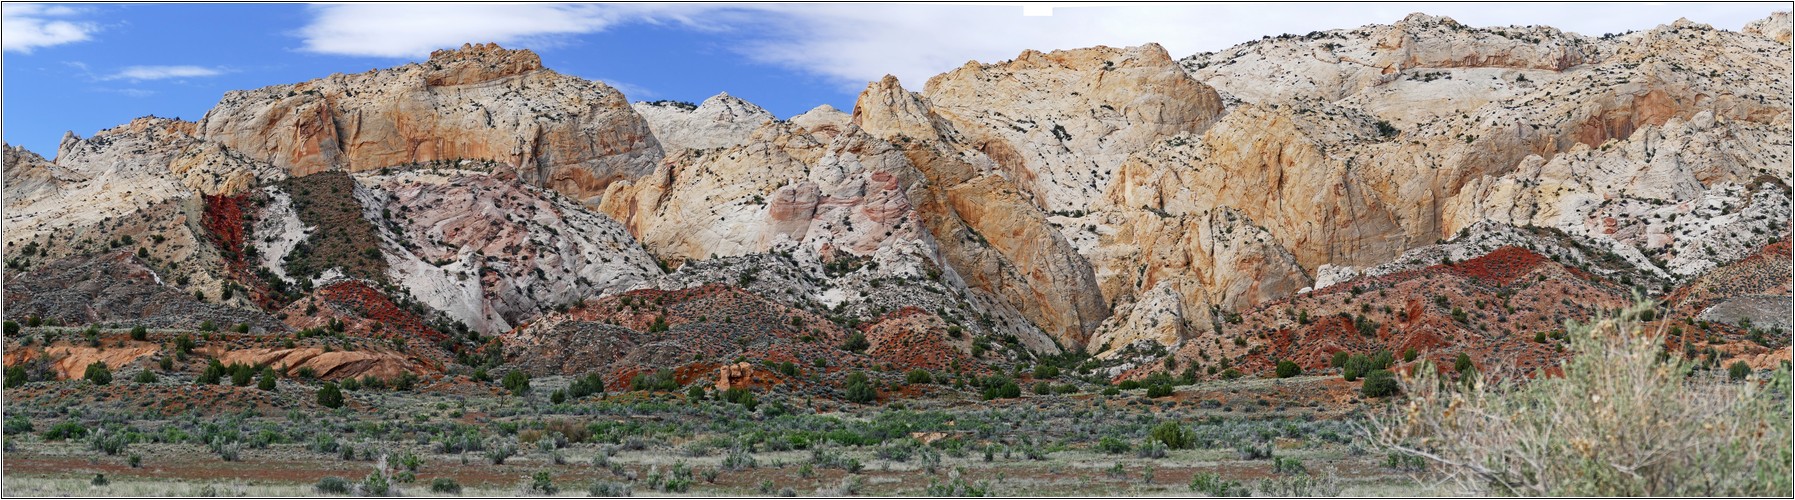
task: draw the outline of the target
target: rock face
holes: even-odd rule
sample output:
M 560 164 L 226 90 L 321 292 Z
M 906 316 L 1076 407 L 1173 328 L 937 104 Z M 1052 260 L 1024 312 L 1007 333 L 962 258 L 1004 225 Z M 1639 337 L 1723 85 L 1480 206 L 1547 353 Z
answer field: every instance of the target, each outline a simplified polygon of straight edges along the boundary
M 1766 37 L 1786 45 L 1791 43 L 1791 33 L 1795 26 L 1791 24 L 1791 19 L 1789 11 L 1778 11 L 1768 17 L 1750 22 L 1742 29 L 1744 33 L 1757 35 Z
M 891 323 L 866 331 L 940 353 L 1003 338 L 1000 359 L 1075 349 L 1097 352 L 1121 375 L 1150 369 L 1168 351 L 1188 361 L 1266 350 L 1320 360 L 1280 342 L 1369 329 L 1386 348 L 1461 330 L 1422 297 L 1389 302 L 1368 327 L 1354 307 L 1327 306 L 1333 317 L 1274 332 L 1236 321 L 1296 321 L 1291 304 L 1317 307 L 1346 287 L 1398 283 L 1391 290 L 1492 299 L 1476 277 L 1435 280 L 1428 274 L 1464 261 L 1539 264 L 1516 248 L 1559 262 L 1539 276 L 1571 276 L 1617 303 L 1633 285 L 1653 294 L 1723 289 L 1703 276 L 1726 275 L 1788 229 L 1791 132 L 1789 15 L 1778 12 L 1735 33 L 1681 20 L 1641 32 L 1594 37 L 1543 27 L 1476 27 L 1416 13 L 1394 23 L 1274 37 L 1176 60 L 1158 45 L 1023 53 L 1011 61 L 966 64 L 911 91 L 891 76 L 868 84 L 849 114 L 824 105 L 786 120 L 725 93 L 701 103 L 629 102 L 613 88 L 546 70 L 534 53 L 473 44 L 401 67 L 227 94 L 199 124 L 147 117 L 84 139 L 68 135 L 53 161 L 10 146 L 5 153 L 8 268 L 29 273 L 68 258 L 147 246 L 140 268 L 180 271 L 180 295 L 248 284 L 268 312 L 344 275 L 392 285 L 394 299 L 489 334 L 505 334 L 513 356 L 547 355 L 589 336 L 607 338 L 533 370 L 563 373 L 599 360 L 631 366 L 682 366 L 692 343 L 593 319 L 544 321 L 549 309 L 637 292 L 672 293 L 724 283 L 846 329 L 879 318 Z M 283 188 L 315 174 L 354 176 L 329 203 L 368 237 L 326 244 L 330 232 L 301 217 L 312 198 Z M 1564 288 L 1512 285 L 1546 303 Z M 1724 296 L 1678 305 L 1679 313 L 1699 314 Z M 19 303 L 72 302 L 46 290 Z M 689 330 L 712 341 L 728 332 L 708 327 Z M 968 333 L 972 339 L 935 337 L 939 327 Z M 1787 286 L 1750 293 L 1785 297 Z
M 66 325 L 78 325 L 106 323 L 140 325 L 152 328 L 191 328 L 208 321 L 216 325 L 248 324 L 258 333 L 288 331 L 287 327 L 262 310 L 201 302 L 169 283 L 147 265 L 123 250 L 89 257 L 71 257 L 44 264 L 30 273 L 8 276 L 5 291 L 9 319 L 33 317 L 56 320 Z
M 647 124 L 633 111 L 622 94 L 609 86 L 545 70 L 534 53 L 486 44 L 434 52 L 428 61 L 352 75 L 339 74 L 308 82 L 227 93 L 199 124 L 197 136 L 299 176 L 326 170 L 366 171 L 435 160 L 490 160 L 503 163 L 527 181 L 584 200 L 602 192 L 609 183 L 646 174 L 662 154 Z
M 683 149 L 711 149 L 732 147 L 749 142 L 755 129 L 775 119 L 771 112 L 723 92 L 708 99 L 694 108 L 688 108 L 689 103 L 663 101 L 634 103 L 633 107 L 646 121 L 656 140 L 668 151 Z
M 484 334 L 499 334 L 557 305 L 576 303 L 590 296 L 632 290 L 660 274 L 653 260 L 617 223 L 551 191 L 477 172 L 454 170 L 442 172 L 411 171 L 387 175 L 362 175 L 357 182 L 368 190 L 359 198 L 366 218 L 381 222 L 381 248 L 390 279 L 419 301 Z

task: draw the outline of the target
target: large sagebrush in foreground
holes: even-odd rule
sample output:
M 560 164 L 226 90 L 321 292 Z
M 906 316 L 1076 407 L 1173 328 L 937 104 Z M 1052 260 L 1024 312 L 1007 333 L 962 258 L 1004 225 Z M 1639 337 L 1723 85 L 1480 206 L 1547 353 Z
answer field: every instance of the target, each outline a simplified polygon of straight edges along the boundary
M 1791 496 L 1792 450 L 1789 365 L 1742 382 L 1728 382 L 1723 374 L 1694 370 L 1693 363 L 1665 352 L 1662 333 L 1644 329 L 1637 319 L 1650 305 L 1643 303 L 1617 316 L 1569 326 L 1569 347 L 1575 354 L 1563 363 L 1563 376 L 1533 378 L 1470 376 L 1471 380 L 1451 381 L 1423 363 L 1401 383 L 1408 399 L 1369 419 L 1371 441 L 1395 455 L 1425 458 L 1429 478 L 1460 493 L 1494 495 L 1559 496 Z

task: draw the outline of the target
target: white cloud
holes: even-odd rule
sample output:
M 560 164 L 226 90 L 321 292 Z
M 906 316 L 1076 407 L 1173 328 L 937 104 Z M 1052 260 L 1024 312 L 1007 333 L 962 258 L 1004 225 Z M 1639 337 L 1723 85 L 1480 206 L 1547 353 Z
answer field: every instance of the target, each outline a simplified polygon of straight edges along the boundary
M 685 29 L 735 41 L 735 50 L 745 58 L 818 76 L 852 91 L 889 73 L 897 76 L 909 88 L 920 89 L 926 79 L 972 60 L 987 62 L 1011 59 L 1025 49 L 1052 50 L 1104 45 L 1123 46 L 1159 42 L 1175 57 L 1222 49 L 1264 36 L 1393 23 L 1411 12 L 1446 15 L 1473 26 L 1539 24 L 1592 35 L 1646 29 L 1684 17 L 1725 29 L 1737 29 L 1747 22 L 1786 7 L 1787 3 L 1671 4 L 1530 3 L 1523 7 L 1510 4 L 1399 3 L 1278 4 L 1055 4 L 1051 16 L 1025 16 L 1024 3 L 972 5 L 893 4 L 686 4 L 642 5 L 469 4 L 368 4 L 315 6 L 315 19 L 300 31 L 306 51 L 334 54 L 391 57 L 425 57 L 431 50 L 493 40 L 507 46 L 544 47 L 563 42 L 567 37 L 600 32 L 624 23 L 676 24 Z
M 471 42 L 495 42 L 508 46 L 541 47 L 554 45 L 567 36 L 599 32 L 620 22 L 646 19 L 655 12 L 675 10 L 675 6 L 562 4 L 355 4 L 318 6 L 313 8 L 315 18 L 299 31 L 305 51 L 327 54 L 403 58 L 425 57 L 433 50 L 456 47 Z
M 134 81 L 207 77 L 223 74 L 224 70 L 199 66 L 185 65 L 177 65 L 173 66 L 129 66 L 103 79 L 107 80 L 125 79 Z
M 69 7 L 35 4 L 8 4 L 0 8 L 0 44 L 4 51 L 28 54 L 39 48 L 89 40 L 98 29 L 95 24 L 78 20 L 61 19 L 76 16 L 81 11 Z

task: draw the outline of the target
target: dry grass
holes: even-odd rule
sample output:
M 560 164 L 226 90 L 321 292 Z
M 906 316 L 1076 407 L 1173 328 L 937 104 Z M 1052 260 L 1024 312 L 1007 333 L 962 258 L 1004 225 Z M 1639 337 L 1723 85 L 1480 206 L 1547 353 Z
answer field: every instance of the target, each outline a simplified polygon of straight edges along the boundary
M 1791 488 L 1790 374 L 1787 365 L 1766 377 L 1728 384 L 1723 374 L 1694 371 L 1692 363 L 1665 352 L 1662 332 L 1644 332 L 1634 315 L 1650 306 L 1641 304 L 1617 317 L 1569 327 L 1573 357 L 1563 364 L 1563 376 L 1531 380 L 1474 376 L 1476 383 L 1452 382 L 1425 365 L 1402 382 L 1410 400 L 1370 419 L 1372 441 L 1391 452 L 1417 455 L 1429 461 L 1428 478 L 1468 494 L 1546 496 L 1790 496 Z

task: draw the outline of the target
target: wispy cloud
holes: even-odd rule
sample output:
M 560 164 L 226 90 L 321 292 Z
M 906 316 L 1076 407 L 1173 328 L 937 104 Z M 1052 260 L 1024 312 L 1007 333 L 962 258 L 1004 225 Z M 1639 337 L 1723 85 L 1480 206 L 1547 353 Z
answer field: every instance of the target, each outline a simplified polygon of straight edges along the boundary
M 125 67 L 116 73 L 102 78 L 106 80 L 117 80 L 121 79 L 136 81 L 208 77 L 215 76 L 225 73 L 221 69 L 189 65 L 174 65 L 170 66 L 135 66 Z
M 467 42 L 496 42 L 504 45 L 542 48 L 562 42 L 568 36 L 600 32 L 621 22 L 650 20 L 658 13 L 667 13 L 666 21 L 692 23 L 680 14 L 681 7 L 669 5 L 513 4 L 346 4 L 317 6 L 311 9 L 314 16 L 310 23 L 299 30 L 305 51 L 324 54 L 402 58 L 422 57 L 437 49 L 457 47 Z
M 28 54 L 39 48 L 89 40 L 92 34 L 100 30 L 96 24 L 73 18 L 82 13 L 81 9 L 62 6 L 35 4 L 6 4 L 0 11 L 0 44 L 5 52 Z

